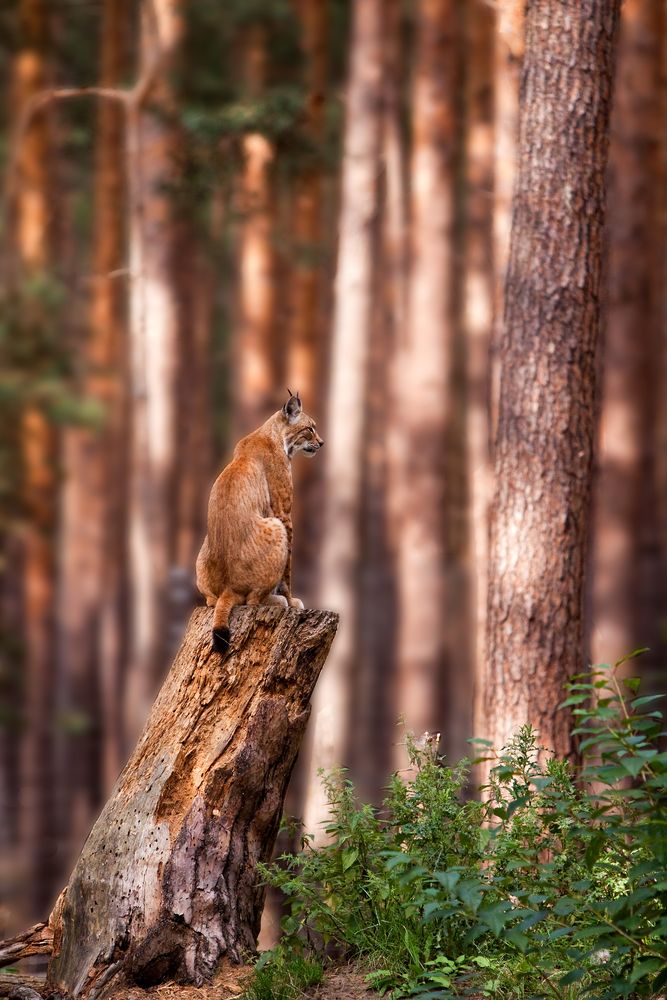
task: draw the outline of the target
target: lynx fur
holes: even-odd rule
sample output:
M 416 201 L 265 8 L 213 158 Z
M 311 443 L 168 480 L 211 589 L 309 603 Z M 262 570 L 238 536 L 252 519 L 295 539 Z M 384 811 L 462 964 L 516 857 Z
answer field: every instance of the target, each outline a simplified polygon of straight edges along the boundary
M 288 401 L 259 428 L 238 442 L 232 459 L 215 481 L 209 499 L 207 533 L 196 563 L 197 587 L 206 599 L 207 605 L 215 607 L 212 640 L 213 650 L 222 653 L 227 652 L 230 636 L 229 621 L 231 609 L 237 605 L 275 604 L 285 607 L 303 608 L 302 602 L 291 594 L 292 488 L 291 457 L 300 451 L 309 456 L 316 454 L 325 442 L 317 435 L 315 423 L 303 410 L 299 396 L 290 393 Z

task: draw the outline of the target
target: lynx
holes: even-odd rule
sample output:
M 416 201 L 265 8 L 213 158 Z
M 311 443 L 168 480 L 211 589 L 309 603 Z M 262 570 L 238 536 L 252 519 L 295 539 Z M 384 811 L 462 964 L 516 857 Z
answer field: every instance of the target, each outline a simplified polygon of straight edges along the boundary
M 215 480 L 209 499 L 207 534 L 197 559 L 197 586 L 209 606 L 215 607 L 211 647 L 221 654 L 228 650 L 230 637 L 229 620 L 232 608 L 237 605 L 273 604 L 284 607 L 303 608 L 302 602 L 291 594 L 292 494 L 291 458 L 300 451 L 312 458 L 325 443 L 317 434 L 315 422 L 303 411 L 299 395 L 290 392 L 288 401 L 260 427 L 237 443 L 232 460 Z

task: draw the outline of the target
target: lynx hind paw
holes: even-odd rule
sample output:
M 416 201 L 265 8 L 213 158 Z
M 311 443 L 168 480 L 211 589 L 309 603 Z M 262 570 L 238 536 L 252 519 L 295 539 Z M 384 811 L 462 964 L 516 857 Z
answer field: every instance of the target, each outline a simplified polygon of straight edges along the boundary
M 304 610 L 304 604 L 300 599 L 292 596 L 289 600 L 289 604 L 290 608 L 297 610 Z
M 212 629 L 212 650 L 220 654 L 223 654 L 227 652 L 229 648 L 231 634 L 230 629 L 226 627 Z

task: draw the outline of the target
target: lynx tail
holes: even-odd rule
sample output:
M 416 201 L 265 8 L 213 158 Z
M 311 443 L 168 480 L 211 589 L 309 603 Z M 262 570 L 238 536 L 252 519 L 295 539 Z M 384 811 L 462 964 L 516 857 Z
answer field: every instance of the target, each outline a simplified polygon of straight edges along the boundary
M 240 597 L 231 590 L 227 589 L 218 597 L 215 607 L 212 635 L 212 647 L 214 651 L 223 654 L 228 651 L 230 640 L 229 618 L 232 608 L 242 602 Z

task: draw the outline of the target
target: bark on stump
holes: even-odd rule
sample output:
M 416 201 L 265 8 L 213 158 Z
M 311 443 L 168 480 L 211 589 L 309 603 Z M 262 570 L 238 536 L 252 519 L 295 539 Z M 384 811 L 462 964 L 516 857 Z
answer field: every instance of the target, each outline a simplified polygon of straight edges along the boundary
M 337 616 L 331 612 L 283 610 L 263 607 L 237 609 L 232 620 L 232 646 L 224 658 L 210 651 L 211 610 L 195 609 L 182 645 L 135 750 L 88 839 L 53 918 L 54 942 L 48 977 L 49 994 L 66 998 L 101 998 L 132 982 L 145 987 L 168 979 L 199 984 L 213 976 L 222 957 L 235 963 L 254 950 L 265 893 L 256 873 L 257 862 L 269 860 L 277 832 L 285 793 L 310 711 L 309 700 L 336 630 Z

